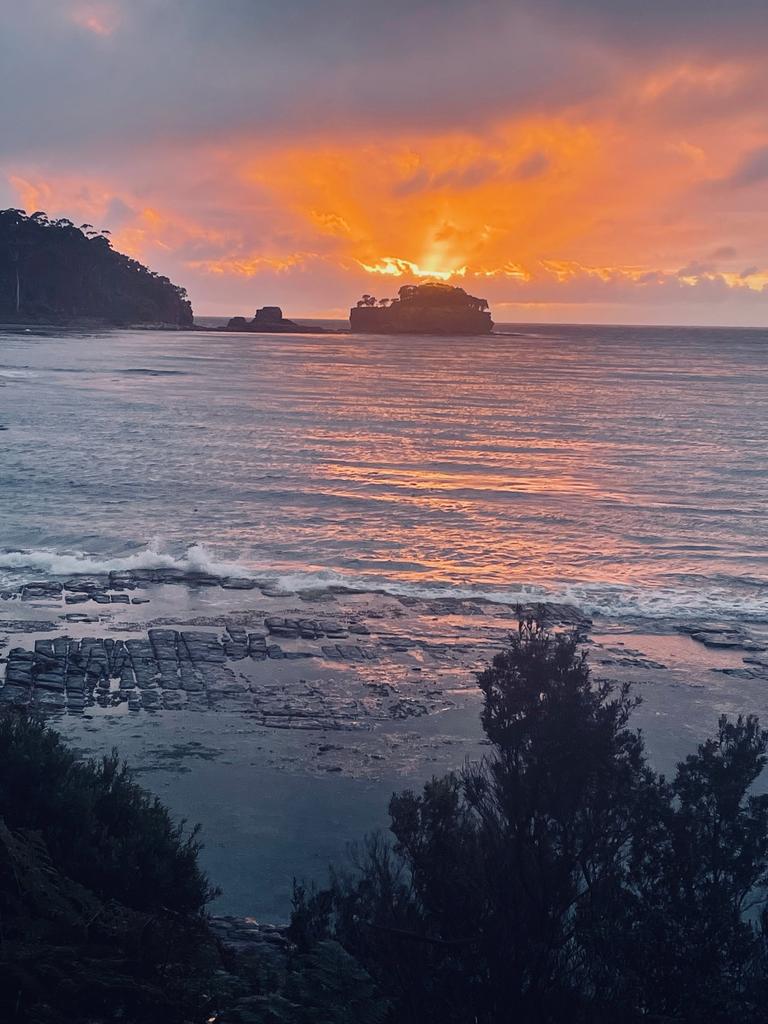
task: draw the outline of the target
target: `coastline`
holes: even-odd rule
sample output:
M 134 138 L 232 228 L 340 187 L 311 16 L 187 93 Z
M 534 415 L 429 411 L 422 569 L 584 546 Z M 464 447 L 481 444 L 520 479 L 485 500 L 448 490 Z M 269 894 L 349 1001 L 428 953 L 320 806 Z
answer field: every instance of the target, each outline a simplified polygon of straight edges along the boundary
M 593 618 L 585 639 L 595 675 L 633 682 L 644 702 L 636 714 L 655 765 L 667 771 L 713 730 L 719 714 L 757 713 L 768 722 L 768 692 L 761 640 L 768 618 L 762 557 L 764 426 L 744 421 L 745 398 L 759 410 L 762 334 L 725 349 L 718 338 L 644 332 L 621 342 L 610 332 L 541 330 L 530 344 L 494 337 L 484 348 L 432 339 L 321 337 L 299 340 L 187 333 L 169 345 L 167 333 L 112 331 L 78 340 L 56 328 L 37 328 L 33 344 L 24 333 L 8 338 L 0 372 L 7 522 L 0 562 L 0 656 L 59 640 L 47 673 L 17 659 L 22 689 L 85 757 L 118 749 L 144 783 L 180 817 L 203 824 L 203 863 L 224 893 L 213 912 L 285 921 L 293 877 L 323 879 L 328 864 L 342 861 L 346 844 L 387 823 L 388 797 L 484 754 L 474 673 L 488 663 L 514 625 L 516 599 L 576 603 Z M 85 681 L 87 663 L 67 662 L 71 642 L 97 664 L 118 643 L 133 676 L 123 688 L 121 672 Z M 269 629 L 267 617 L 345 627 L 309 630 Z M 708 645 L 683 630 L 715 626 Z M 36 581 L 57 587 L 19 594 L 20 585 Z M 709 398 L 714 380 L 721 398 L 715 411 Z M 700 429 L 714 415 L 714 436 Z M 730 639 L 738 620 L 751 624 Z
M 79 332 L 88 331 L 104 331 L 113 330 L 181 333 L 185 332 L 223 334 L 287 335 L 342 334 L 353 333 L 347 328 L 326 328 L 298 323 L 292 328 L 261 326 L 257 329 L 228 329 L 224 326 L 210 326 L 195 322 L 188 324 L 179 324 L 151 322 L 124 322 L 98 317 L 25 317 L 13 318 L 3 317 L 0 321 L 0 331 L 18 332 L 47 331 Z
M 319 334 L 365 336 L 371 331 L 356 331 L 349 327 L 326 327 L 321 324 L 306 324 L 297 319 L 292 327 L 261 325 L 257 327 L 228 328 L 224 325 L 213 326 L 200 323 L 197 319 L 190 324 L 177 324 L 157 322 L 124 322 L 98 317 L 27 317 L 9 318 L 5 315 L 0 322 L 0 331 L 17 331 L 50 330 L 70 332 L 118 330 L 141 331 L 209 333 L 219 335 L 236 334 L 261 335 L 315 335 Z M 525 337 L 525 332 L 495 329 L 480 335 L 459 334 L 455 338 L 448 333 L 430 332 L 417 332 L 429 337 L 442 337 L 456 341 L 465 341 L 469 337 Z M 405 332 L 387 332 L 402 336 Z
M 84 756 L 98 756 L 116 747 L 138 775 L 178 815 L 203 824 L 203 864 L 224 891 L 213 912 L 280 922 L 286 920 L 293 877 L 323 878 L 326 864 L 342 858 L 347 843 L 386 823 L 386 805 L 393 790 L 412 787 L 484 753 L 475 676 L 502 646 L 518 620 L 514 607 L 476 598 L 419 598 L 335 587 L 289 592 L 249 578 L 167 569 L 136 569 L 97 575 L 50 578 L 21 586 L 0 596 L 0 643 L 4 662 L 0 702 L 39 709 Z M 643 702 L 636 715 L 656 764 L 666 770 L 710 732 L 719 713 L 755 712 L 768 719 L 768 631 L 764 626 L 738 630 L 727 624 L 612 621 L 598 616 L 590 620 L 574 607 L 550 604 L 547 617 L 554 628 L 579 628 L 595 676 L 634 683 Z

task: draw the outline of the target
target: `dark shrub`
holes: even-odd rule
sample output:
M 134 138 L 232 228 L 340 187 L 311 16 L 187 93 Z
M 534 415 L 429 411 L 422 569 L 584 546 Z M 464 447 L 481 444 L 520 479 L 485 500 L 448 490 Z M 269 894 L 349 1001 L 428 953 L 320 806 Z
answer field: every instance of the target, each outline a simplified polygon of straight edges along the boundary
M 593 682 L 574 635 L 552 635 L 528 620 L 478 680 L 484 694 L 483 725 L 494 751 L 485 761 L 427 784 L 421 794 L 406 792 L 391 798 L 391 843 L 376 835 L 364 844 L 350 870 L 333 875 L 329 889 L 309 894 L 297 887 L 292 931 L 304 948 L 330 936 L 358 957 L 393 1004 L 392 1020 L 422 1024 L 491 1024 L 509 1020 L 525 1022 L 764 1021 L 767 967 L 765 929 L 755 914 L 764 903 L 768 868 L 768 797 L 748 794 L 764 765 L 768 736 L 752 718 L 720 722 L 718 734 L 682 763 L 671 783 L 647 767 L 641 735 L 628 727 L 634 702 L 626 688 Z
M 80 761 L 55 732 L 24 716 L 11 714 L 0 717 L 0 816 L 9 828 L 39 831 L 58 870 L 102 896 L 138 910 L 162 907 L 182 914 L 199 913 L 214 894 L 207 878 L 197 865 L 198 844 L 195 830 L 186 833 L 183 824 L 174 824 L 163 804 L 133 782 L 127 769 L 114 754 L 98 763 Z
M 0 1020 L 38 1024 L 120 1021 L 147 1024 L 177 1024 L 207 1020 L 217 953 L 201 911 L 213 892 L 196 862 L 198 846 L 194 835 L 173 824 L 164 806 L 136 785 L 114 755 L 98 763 L 78 761 L 56 734 L 38 722 L 11 713 L 0 720 Z

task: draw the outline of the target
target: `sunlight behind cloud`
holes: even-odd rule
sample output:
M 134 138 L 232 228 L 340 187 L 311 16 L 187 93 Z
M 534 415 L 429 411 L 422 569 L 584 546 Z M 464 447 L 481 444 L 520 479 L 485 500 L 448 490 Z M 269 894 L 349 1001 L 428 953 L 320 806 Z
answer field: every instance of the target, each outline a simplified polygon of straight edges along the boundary
M 71 11 L 70 18 L 73 23 L 82 29 L 94 35 L 105 38 L 113 35 L 119 27 L 122 20 L 122 13 L 117 5 L 104 2 L 88 2 L 75 5 Z
M 92 91 L 97 64 L 119 119 L 96 139 L 100 106 L 82 95 L 66 111 L 78 120 L 60 141 L 61 112 L 41 126 L 35 137 L 66 148 L 80 129 L 76 174 L 70 159 L 20 152 L 0 163 L 0 185 L 11 203 L 111 229 L 113 244 L 188 286 L 197 311 L 250 309 L 255 300 L 282 303 L 298 313 L 346 308 L 377 279 L 454 281 L 488 296 L 489 303 L 521 307 L 533 302 L 571 310 L 581 302 L 590 320 L 600 300 L 613 320 L 620 305 L 637 307 L 625 315 L 642 320 L 642 307 L 677 304 L 661 318 L 728 316 L 727 305 L 749 322 L 765 320 L 768 297 L 763 239 L 768 231 L 768 207 L 761 192 L 768 180 L 768 141 L 762 104 L 768 73 L 754 53 L 669 46 L 635 61 L 624 59 L 610 39 L 590 39 L 587 51 L 599 90 L 536 92 L 508 60 L 476 69 L 476 116 L 469 119 L 439 98 L 408 97 L 407 111 L 397 90 L 380 89 L 366 101 L 364 118 L 357 109 L 364 65 L 357 51 L 324 81 L 336 90 L 312 123 L 279 106 L 284 94 L 257 36 L 252 43 L 261 60 L 242 62 L 234 76 L 253 101 L 247 108 L 223 88 L 231 79 L 214 73 L 239 45 L 224 21 L 196 52 L 196 67 L 206 68 L 204 102 L 181 101 L 177 81 L 173 109 L 155 101 L 171 94 L 156 88 L 136 118 L 136 93 L 168 55 L 183 56 L 183 37 L 167 35 L 187 23 L 187 13 L 148 18 L 155 1 L 123 7 L 119 0 L 66 0 L 54 21 L 68 30 L 57 46 L 77 46 L 84 77 L 78 87 Z M 563 49 L 564 60 L 583 57 L 582 44 L 534 18 L 524 31 Z M 447 18 L 440 51 L 419 47 L 418 63 L 437 62 L 466 36 Z M 411 64 L 394 75 L 376 66 L 376 83 L 395 85 Z M 186 57 L 167 68 L 185 77 Z M 140 27 L 148 29 L 140 53 L 135 49 Z M 350 105 L 338 105 L 341 85 Z M 194 91 L 198 77 L 183 84 Z M 264 110 L 255 100 L 270 97 Z
M 358 260 L 359 265 L 369 273 L 383 275 L 403 277 L 432 278 L 445 281 L 453 277 L 464 277 L 467 271 L 467 266 L 451 269 L 439 269 L 435 267 L 423 267 L 411 261 L 390 257 L 385 257 L 375 264 L 367 264 L 362 261 Z

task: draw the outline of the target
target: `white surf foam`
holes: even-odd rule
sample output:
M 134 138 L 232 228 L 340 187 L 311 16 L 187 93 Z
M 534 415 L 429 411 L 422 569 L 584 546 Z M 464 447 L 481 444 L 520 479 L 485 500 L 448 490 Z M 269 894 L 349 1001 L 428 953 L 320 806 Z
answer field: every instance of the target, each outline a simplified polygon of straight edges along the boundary
M 0 553 L 0 574 L 5 576 L 5 584 L 27 581 L 37 575 L 59 577 L 77 574 L 98 574 L 140 569 L 171 569 L 225 576 L 258 579 L 288 592 L 332 587 L 426 599 L 453 598 L 490 601 L 511 606 L 545 601 L 572 604 L 587 614 L 618 620 L 711 620 L 768 622 L 768 588 L 757 588 L 747 596 L 734 593 L 724 586 L 644 586 L 603 583 L 516 584 L 507 588 L 401 581 L 377 575 L 364 575 L 331 570 L 288 572 L 219 559 L 202 544 L 190 545 L 181 555 L 163 551 L 160 543 L 154 540 L 147 548 L 127 555 L 107 557 L 80 552 L 62 553 L 45 549 Z
M 251 571 L 239 564 L 215 559 L 202 544 L 191 545 L 180 557 L 163 551 L 153 542 L 146 549 L 124 556 L 104 557 L 80 552 L 62 553 L 45 549 L 0 553 L 0 569 L 24 571 L 31 570 L 50 576 L 63 576 L 79 574 L 99 574 L 140 569 L 164 568 L 205 572 L 221 576 L 251 576 Z
M 374 578 L 353 577 L 331 573 L 315 574 L 286 574 L 277 576 L 276 583 L 280 588 L 290 591 L 314 587 L 341 586 L 355 589 L 381 591 L 395 595 L 426 599 L 457 598 L 488 601 L 508 605 L 550 602 L 574 605 L 586 614 L 620 620 L 636 619 L 685 621 L 694 620 L 724 620 L 758 622 L 768 622 L 768 591 L 762 596 L 737 596 L 723 588 L 646 587 L 624 586 L 606 583 L 574 584 L 565 582 L 553 585 L 521 585 L 505 589 L 497 589 L 480 586 L 454 586 L 402 583 Z
M 40 374 L 32 370 L 3 368 L 0 371 L 0 380 L 5 381 L 19 381 L 38 378 Z

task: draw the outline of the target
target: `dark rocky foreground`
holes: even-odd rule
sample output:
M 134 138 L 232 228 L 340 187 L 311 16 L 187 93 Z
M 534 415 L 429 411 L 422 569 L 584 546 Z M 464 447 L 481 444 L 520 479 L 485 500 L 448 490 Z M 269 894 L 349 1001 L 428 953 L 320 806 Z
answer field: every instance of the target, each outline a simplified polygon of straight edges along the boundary
M 484 753 L 476 675 L 503 646 L 517 622 L 516 609 L 482 600 L 426 599 L 325 588 L 286 593 L 270 581 L 164 569 L 40 581 L 0 594 L 0 705 L 41 710 L 78 751 L 96 757 L 117 748 L 138 775 L 178 816 L 203 825 L 203 864 L 224 891 L 215 910 L 275 922 L 288 918 L 293 877 L 323 878 L 327 863 L 342 860 L 347 843 L 384 824 L 391 792 L 421 783 Z M 634 723 L 643 728 L 654 763 L 665 771 L 711 733 L 719 714 L 757 713 L 768 722 L 768 638 L 764 630 L 725 623 L 590 622 L 574 607 L 552 604 L 545 608 L 552 625 L 580 628 L 595 676 L 633 682 L 643 701 Z M 281 941 L 233 920 L 232 929 L 283 949 Z

